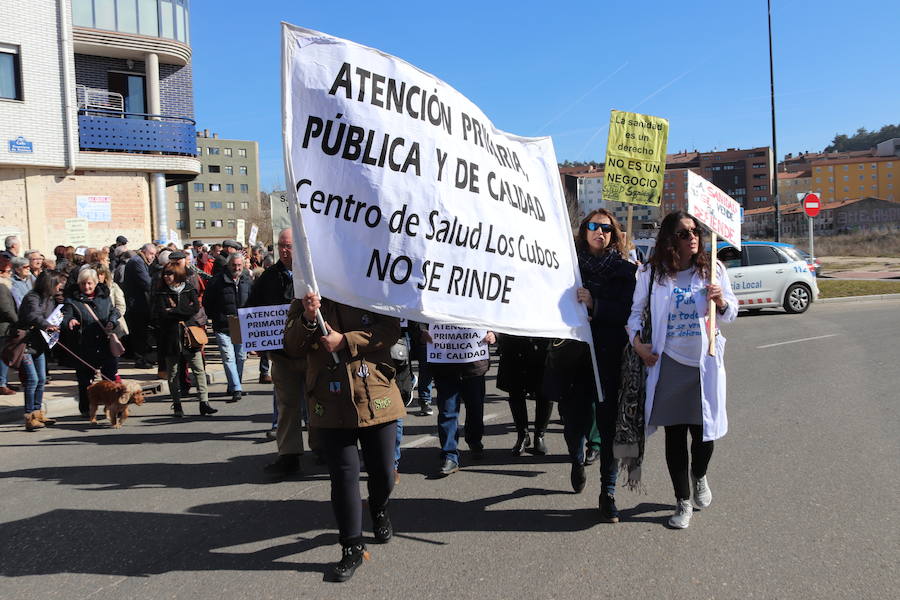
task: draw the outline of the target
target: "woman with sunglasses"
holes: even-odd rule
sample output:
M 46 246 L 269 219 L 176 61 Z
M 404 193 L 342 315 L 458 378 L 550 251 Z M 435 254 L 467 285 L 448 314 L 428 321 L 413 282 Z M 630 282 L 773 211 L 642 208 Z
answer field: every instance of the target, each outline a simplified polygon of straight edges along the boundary
M 726 339 L 716 331 L 715 356 L 709 356 L 707 320 L 709 300 L 713 301 L 718 312 L 717 322 L 730 323 L 737 317 L 738 303 L 733 293 L 726 270 L 721 263 L 712 264 L 704 247 L 699 221 L 684 212 L 678 211 L 667 215 L 662 222 L 654 253 L 639 273 L 627 330 L 637 353 L 647 367 L 645 410 L 646 431 L 649 436 L 659 426 L 665 427 L 665 455 L 676 498 L 676 511 L 669 520 L 670 527 L 682 529 L 688 527 L 693 511 L 690 497 L 698 508 L 709 507 L 712 497 L 706 475 L 715 440 L 726 434 L 724 347 Z M 650 344 L 641 343 L 642 312 L 649 301 L 651 311 L 652 339 Z M 718 284 L 711 284 L 710 274 L 715 267 Z M 692 438 L 689 463 L 687 439 L 688 431 Z
M 599 499 L 601 520 L 610 523 L 618 522 L 619 516 L 614 497 L 618 469 L 612 447 L 616 419 L 622 352 L 628 340 L 625 328 L 635 284 L 636 267 L 623 256 L 623 236 L 616 218 L 604 208 L 590 212 L 581 223 L 574 239 L 583 286 L 577 289 L 577 298 L 588 310 L 604 401 L 599 402 L 590 354 L 585 343 L 580 360 L 572 361 L 570 370 L 549 364 L 544 387 L 551 399 L 557 400 L 564 425 L 564 433 L 572 465 L 570 477 L 573 490 L 578 494 L 585 486 L 585 446 L 594 422 L 594 413 L 601 440 L 600 452 L 601 493 Z

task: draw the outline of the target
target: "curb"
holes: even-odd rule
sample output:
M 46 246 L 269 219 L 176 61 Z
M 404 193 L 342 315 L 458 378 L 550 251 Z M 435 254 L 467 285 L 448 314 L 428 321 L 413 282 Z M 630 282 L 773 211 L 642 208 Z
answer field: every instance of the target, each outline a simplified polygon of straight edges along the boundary
M 838 303 L 842 302 L 865 301 L 896 300 L 900 299 L 900 293 L 896 293 L 892 294 L 870 295 L 837 297 L 833 298 L 818 299 L 817 303 Z

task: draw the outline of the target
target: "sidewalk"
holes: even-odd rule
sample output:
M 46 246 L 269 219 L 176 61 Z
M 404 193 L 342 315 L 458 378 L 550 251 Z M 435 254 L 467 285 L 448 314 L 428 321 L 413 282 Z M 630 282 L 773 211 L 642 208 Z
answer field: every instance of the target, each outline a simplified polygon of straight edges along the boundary
M 43 397 L 45 410 L 50 417 L 70 416 L 78 414 L 77 383 L 74 369 L 59 366 L 51 362 L 50 369 L 51 381 L 46 384 Z M 14 370 L 10 370 L 10 381 L 16 383 L 19 390 L 15 395 L 0 396 L 0 424 L 20 422 L 23 420 L 24 406 L 24 395 Z M 157 372 L 155 367 L 151 369 L 136 369 L 132 360 L 123 359 L 120 363 L 119 373 L 123 380 L 137 381 L 142 384 L 153 383 L 162 384 L 159 394 L 147 396 L 151 399 L 169 395 L 166 381 L 157 379 Z M 207 351 L 207 378 L 210 392 L 219 391 L 218 387 L 226 385 L 226 378 L 214 346 Z M 244 369 L 244 382 L 256 381 L 259 375 L 258 357 L 248 355 Z

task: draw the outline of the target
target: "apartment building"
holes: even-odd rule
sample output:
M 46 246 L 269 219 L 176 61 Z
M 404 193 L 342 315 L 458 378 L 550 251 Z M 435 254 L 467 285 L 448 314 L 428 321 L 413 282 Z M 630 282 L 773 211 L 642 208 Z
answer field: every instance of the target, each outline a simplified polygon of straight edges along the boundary
M 153 239 L 166 240 L 170 232 L 167 192 L 172 186 L 192 180 L 201 170 L 196 155 L 188 0 L 4 0 L 0 32 L 0 200 L 4 208 L 0 215 L 0 235 L 20 234 L 24 245 L 49 253 L 58 244 L 97 246 L 110 243 L 122 233 L 136 244 Z
M 258 142 L 245 140 L 223 139 L 206 129 L 197 133 L 196 144 L 202 172 L 191 182 L 177 185 L 170 206 L 175 230 L 181 240 L 221 241 L 225 239 L 237 239 L 246 244 L 252 225 L 260 226 L 263 219 L 260 211 Z

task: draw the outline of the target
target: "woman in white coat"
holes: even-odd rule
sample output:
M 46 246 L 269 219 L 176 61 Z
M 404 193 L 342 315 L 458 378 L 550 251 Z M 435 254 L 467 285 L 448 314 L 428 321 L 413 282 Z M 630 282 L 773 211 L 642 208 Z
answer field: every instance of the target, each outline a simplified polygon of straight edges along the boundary
M 731 322 L 736 318 L 738 306 L 724 266 L 718 262 L 713 267 L 705 250 L 700 223 L 686 213 L 678 211 L 667 215 L 661 225 L 653 256 L 639 271 L 628 328 L 631 343 L 647 367 L 645 414 L 646 434 L 651 435 L 659 425 L 665 428 L 665 455 L 676 498 L 676 510 L 668 523 L 673 528 L 687 528 L 692 514 L 691 494 L 698 509 L 710 506 L 711 493 L 706 474 L 715 441 L 727 432 L 724 355 L 725 337 L 717 333 L 715 356 L 709 356 L 707 315 L 710 299 L 717 308 L 717 323 Z M 652 339 L 650 344 L 641 343 L 642 314 L 649 298 L 651 313 Z M 711 267 L 716 269 L 717 285 L 710 284 Z M 687 437 L 689 431 L 692 438 L 689 463 Z M 651 286 L 651 272 L 656 275 Z

